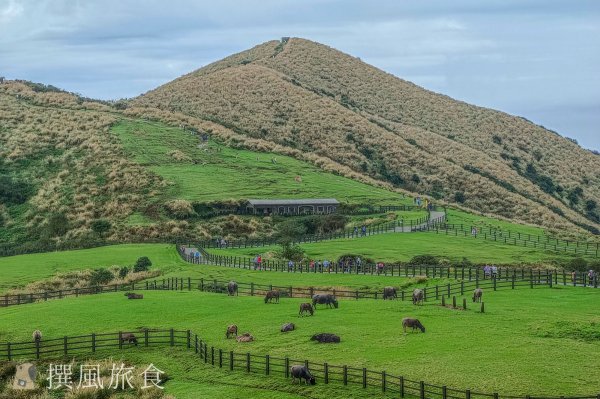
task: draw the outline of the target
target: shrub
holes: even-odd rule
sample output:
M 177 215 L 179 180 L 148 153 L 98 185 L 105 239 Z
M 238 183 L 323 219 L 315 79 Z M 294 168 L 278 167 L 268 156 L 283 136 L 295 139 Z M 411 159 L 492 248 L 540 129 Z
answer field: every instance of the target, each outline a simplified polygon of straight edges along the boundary
M 571 270 L 580 271 L 586 271 L 588 267 L 588 263 L 585 259 L 578 257 L 574 258 L 568 262 L 566 268 Z
M 103 234 L 108 232 L 112 227 L 112 225 L 108 220 L 104 219 L 96 219 L 98 220 L 94 220 L 91 224 L 91 229 L 96 233 L 100 235 L 104 235 Z
M 464 203 L 466 199 L 464 192 L 456 192 L 454 196 L 454 198 L 455 202 L 460 203 Z
M 138 259 L 135 264 L 133 270 L 135 272 L 147 271 L 152 265 L 152 263 L 148 257 L 144 256 L 139 258 Z
M 278 229 L 277 236 L 281 244 L 291 243 L 293 240 L 306 234 L 307 230 L 306 226 L 302 223 L 298 223 L 298 221 L 292 220 L 288 220 L 278 225 Z
M 439 264 L 438 260 L 435 256 L 431 255 L 416 255 L 418 256 L 414 256 L 410 261 L 409 264 L 416 265 L 427 265 L 434 266 Z
M 591 212 L 596 209 L 597 205 L 597 202 L 594 200 L 587 200 L 586 203 L 586 210 L 589 212 Z
M 31 186 L 25 182 L 18 180 L 6 175 L 0 175 L 0 203 L 11 204 L 21 204 L 27 201 L 28 198 L 32 195 L 33 191 Z
M 165 206 L 170 215 L 178 219 L 183 219 L 191 217 L 196 215 L 196 214 L 192 206 L 191 202 L 184 200 L 175 200 L 168 202 Z
M 122 267 L 119 271 L 119 278 L 123 279 L 128 275 L 129 271 L 129 269 L 125 266 L 126 267 Z
M 494 135 L 492 138 L 492 140 L 494 143 L 499 145 L 502 144 L 502 138 L 500 136 Z
M 291 260 L 295 262 L 300 262 L 304 257 L 304 250 L 300 246 L 295 244 L 293 246 L 290 242 L 281 244 L 281 249 L 279 253 L 279 257 L 287 260 Z
M 92 273 L 90 280 L 90 285 L 94 286 L 99 285 L 103 285 L 107 284 L 111 281 L 112 281 L 114 277 L 112 273 L 109 270 L 102 268 L 98 269 L 95 269 Z
M 61 236 L 67 233 L 70 228 L 68 219 L 65 214 L 61 213 L 56 213 L 49 216 L 46 228 L 46 232 L 49 237 Z

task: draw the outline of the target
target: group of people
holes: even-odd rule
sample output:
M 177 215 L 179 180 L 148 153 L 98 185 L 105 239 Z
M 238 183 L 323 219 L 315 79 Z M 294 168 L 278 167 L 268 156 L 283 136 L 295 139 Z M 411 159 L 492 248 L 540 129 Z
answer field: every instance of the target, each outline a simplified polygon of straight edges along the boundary
M 226 240 L 222 237 L 220 238 L 216 238 L 216 244 L 217 248 L 227 248 L 228 244 L 227 240 Z
M 489 278 L 493 278 L 497 277 L 498 270 L 497 266 L 493 265 L 485 265 L 483 268 L 484 273 L 484 277 L 485 279 Z
M 366 236 L 367 232 L 367 228 L 366 225 L 362 225 L 360 229 L 360 235 L 361 237 Z M 359 230 L 358 226 L 355 226 L 352 234 L 358 236 L 359 234 Z

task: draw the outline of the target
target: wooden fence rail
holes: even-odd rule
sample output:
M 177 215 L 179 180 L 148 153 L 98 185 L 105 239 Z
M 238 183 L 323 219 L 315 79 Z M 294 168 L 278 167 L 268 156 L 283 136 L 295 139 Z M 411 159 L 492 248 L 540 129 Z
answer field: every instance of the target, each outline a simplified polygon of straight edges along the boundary
M 433 399 L 481 399 L 485 398 L 506 399 L 600 399 L 600 394 L 585 396 L 550 396 L 534 395 L 506 396 L 495 393 L 476 392 L 468 389 L 458 389 L 425 382 L 391 374 L 385 371 L 377 371 L 345 365 L 333 365 L 326 362 L 319 362 L 243 352 L 237 352 L 210 345 L 197 334 L 189 330 L 177 330 L 173 329 L 155 330 L 130 330 L 137 336 L 139 347 L 180 347 L 198 357 L 198 361 L 208 366 L 226 370 L 265 375 L 290 379 L 290 365 L 299 364 L 306 365 L 320 383 L 348 386 L 370 390 L 368 396 Z M 45 339 L 37 342 L 0 343 L 0 360 L 18 361 L 71 359 L 74 355 L 87 356 L 98 356 L 98 350 L 121 349 L 129 345 L 123 343 L 121 338 L 124 332 L 113 332 Z

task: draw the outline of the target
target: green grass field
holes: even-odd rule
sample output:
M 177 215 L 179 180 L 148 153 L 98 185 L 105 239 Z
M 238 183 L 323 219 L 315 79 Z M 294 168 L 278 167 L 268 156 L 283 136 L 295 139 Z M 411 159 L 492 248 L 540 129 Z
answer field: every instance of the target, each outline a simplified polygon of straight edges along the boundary
M 118 265 L 121 266 L 132 265 L 139 256 L 148 256 L 153 263 L 152 269 L 158 269 L 164 274 L 160 278 L 176 277 L 213 280 L 235 280 L 241 282 L 286 286 L 291 284 L 295 287 L 317 287 L 325 289 L 359 289 L 380 290 L 387 285 L 403 286 L 407 287 L 413 284 L 415 280 L 396 277 L 383 278 L 378 276 L 349 274 L 294 274 L 259 271 L 207 265 L 193 265 L 181 260 L 173 245 L 163 244 L 141 244 L 137 245 L 120 245 L 82 250 L 68 251 L 43 254 L 22 255 L 0 259 L 0 272 L 2 276 L 0 293 L 9 289 L 22 287 L 29 283 L 50 277 L 57 273 Z M 429 279 L 426 284 L 439 284 L 446 281 Z M 20 270 L 31 270 L 36 272 L 25 275 Z
M 335 198 L 342 202 L 359 203 L 402 204 L 411 204 L 412 200 L 395 193 L 323 171 L 317 167 L 293 158 L 271 153 L 266 153 L 235 149 L 218 144 L 212 140 L 202 148 L 198 148 L 199 139 L 184 130 L 167 126 L 159 123 L 123 120 L 112 128 L 112 132 L 119 137 L 124 147 L 138 163 L 146 166 L 170 183 L 167 193 L 169 197 L 203 202 L 232 199 L 265 198 Z M 172 155 L 176 150 L 181 156 L 179 161 Z M 295 176 L 301 176 L 302 182 L 295 181 Z M 272 158 L 276 158 L 276 163 L 272 163 Z
M 356 254 L 379 261 L 389 262 L 406 261 L 417 255 L 429 254 L 457 262 L 464 257 L 475 263 L 517 264 L 524 263 L 530 264 L 553 263 L 557 261 L 564 261 L 570 258 L 569 254 L 546 252 L 541 249 L 511 245 L 478 238 L 448 236 L 430 231 L 420 233 L 389 233 L 358 238 L 331 240 L 301 245 L 309 259 L 335 259 L 344 254 Z M 217 255 L 252 256 L 259 253 L 264 254 L 272 253 L 277 249 L 276 245 L 266 247 L 234 249 L 210 249 L 210 253 Z
M 485 293 L 486 313 L 482 314 L 474 310 L 458 311 L 430 304 L 420 307 L 401 301 L 341 300 L 339 309 L 318 309 L 313 317 L 297 318 L 298 305 L 303 299 L 282 299 L 280 304 L 265 305 L 258 297 L 236 297 L 196 292 L 144 292 L 144 301 L 127 301 L 121 293 L 115 293 L 52 301 L 2 309 L 0 313 L 0 341 L 28 341 L 32 328 L 40 328 L 47 337 L 136 329 L 142 327 L 192 329 L 211 345 L 229 350 L 303 359 L 384 370 L 391 374 L 402 374 L 409 378 L 455 387 L 508 394 L 591 394 L 598 389 L 588 382 L 600 380 L 600 368 L 597 360 L 600 355 L 600 318 L 597 313 L 600 297 L 597 290 L 564 287 L 509 290 Z M 180 356 L 161 356 L 159 351 L 154 362 L 174 378 L 166 385 L 181 398 L 192 398 L 193 393 L 186 393 L 185 373 L 179 373 L 183 362 Z M 242 331 L 250 331 L 257 340 L 249 344 L 239 344 L 224 338 L 224 327 L 235 322 Z M 401 334 L 400 319 L 406 316 L 417 316 L 427 328 L 427 333 Z M 254 379 L 239 375 L 235 379 L 223 371 L 224 380 L 216 379 L 213 385 L 215 389 L 223 385 L 238 390 Z M 319 345 L 308 340 L 311 335 L 319 332 L 335 332 L 343 338 L 340 345 Z M 279 333 L 279 325 L 289 321 L 296 323 L 297 330 L 289 334 Z M 317 387 L 311 387 L 310 397 L 323 397 Z M 274 381 L 283 386 L 290 382 Z

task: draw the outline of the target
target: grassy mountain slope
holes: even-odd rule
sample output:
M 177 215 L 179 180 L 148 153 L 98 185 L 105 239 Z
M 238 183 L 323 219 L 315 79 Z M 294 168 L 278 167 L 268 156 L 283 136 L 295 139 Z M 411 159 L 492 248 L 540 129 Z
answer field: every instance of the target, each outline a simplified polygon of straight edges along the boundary
M 287 43 L 271 41 L 213 64 L 175 80 L 134 100 L 132 105 L 173 111 L 216 122 L 232 128 L 242 136 L 274 142 L 284 147 L 312 153 L 352 169 L 355 173 L 391 183 L 397 187 L 418 192 L 425 192 L 436 198 L 459 203 L 476 210 L 556 228 L 572 228 L 574 224 L 593 231 L 600 227 L 597 206 L 600 195 L 600 158 L 552 132 L 518 117 L 470 105 L 427 91 L 366 64 L 357 59 L 325 46 L 302 39 L 290 39 Z

